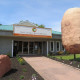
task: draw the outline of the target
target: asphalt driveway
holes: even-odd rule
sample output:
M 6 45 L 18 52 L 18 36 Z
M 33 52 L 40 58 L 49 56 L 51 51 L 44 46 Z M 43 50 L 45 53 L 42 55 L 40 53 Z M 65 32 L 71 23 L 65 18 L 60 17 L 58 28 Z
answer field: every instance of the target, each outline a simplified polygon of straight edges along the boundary
M 26 62 L 27 60 L 27 64 L 28 63 L 42 76 L 45 80 L 80 80 L 80 71 L 72 67 L 62 64 L 61 63 L 50 59 L 46 57 L 23 57 Z

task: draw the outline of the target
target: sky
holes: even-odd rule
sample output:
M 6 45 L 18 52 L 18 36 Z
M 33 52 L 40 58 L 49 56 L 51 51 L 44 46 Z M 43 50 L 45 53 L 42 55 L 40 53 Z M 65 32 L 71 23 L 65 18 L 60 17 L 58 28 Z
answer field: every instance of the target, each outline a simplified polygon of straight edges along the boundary
M 0 23 L 4 25 L 12 25 L 10 24 L 19 23 L 17 22 L 24 20 L 22 21 L 28 20 L 33 23 L 41 25 L 39 24 L 42 24 L 46 26 L 44 27 L 51 28 L 55 31 L 61 31 L 61 21 L 64 14 L 67 9 L 76 7 L 80 7 L 80 0 L 0 0 Z

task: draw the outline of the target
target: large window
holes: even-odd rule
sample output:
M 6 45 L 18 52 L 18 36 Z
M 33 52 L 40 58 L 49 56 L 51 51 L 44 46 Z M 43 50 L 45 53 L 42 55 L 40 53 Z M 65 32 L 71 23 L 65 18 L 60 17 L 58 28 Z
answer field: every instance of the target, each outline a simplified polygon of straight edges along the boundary
M 51 41 L 50 44 L 50 51 L 52 51 L 53 53 L 54 49 L 54 41 Z
M 56 51 L 60 51 L 60 41 L 56 41 Z

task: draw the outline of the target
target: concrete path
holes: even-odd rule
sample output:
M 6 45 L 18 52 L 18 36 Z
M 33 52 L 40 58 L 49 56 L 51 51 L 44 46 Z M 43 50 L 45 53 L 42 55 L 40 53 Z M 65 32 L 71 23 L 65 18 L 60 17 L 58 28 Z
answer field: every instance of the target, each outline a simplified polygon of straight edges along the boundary
M 45 57 L 23 57 L 25 61 L 26 61 L 40 74 L 44 79 L 45 80 L 80 80 L 80 71 L 76 69 L 75 69 L 72 67 L 62 64 L 61 63 L 50 59 Z

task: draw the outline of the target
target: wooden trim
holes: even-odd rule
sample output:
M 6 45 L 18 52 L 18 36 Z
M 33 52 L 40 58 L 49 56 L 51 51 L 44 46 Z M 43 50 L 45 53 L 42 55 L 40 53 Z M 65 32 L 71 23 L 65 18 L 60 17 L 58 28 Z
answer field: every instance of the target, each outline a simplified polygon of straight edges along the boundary
M 30 37 L 37 37 L 48 38 L 52 38 L 52 36 L 48 36 L 42 35 L 38 35 L 26 34 L 21 34 L 15 33 L 13 35 L 17 36 L 21 36 L 25 37 L 23 36 Z
M 50 51 L 53 52 L 54 52 L 54 41 L 50 41 Z M 51 50 L 51 42 L 53 42 L 53 50 Z

